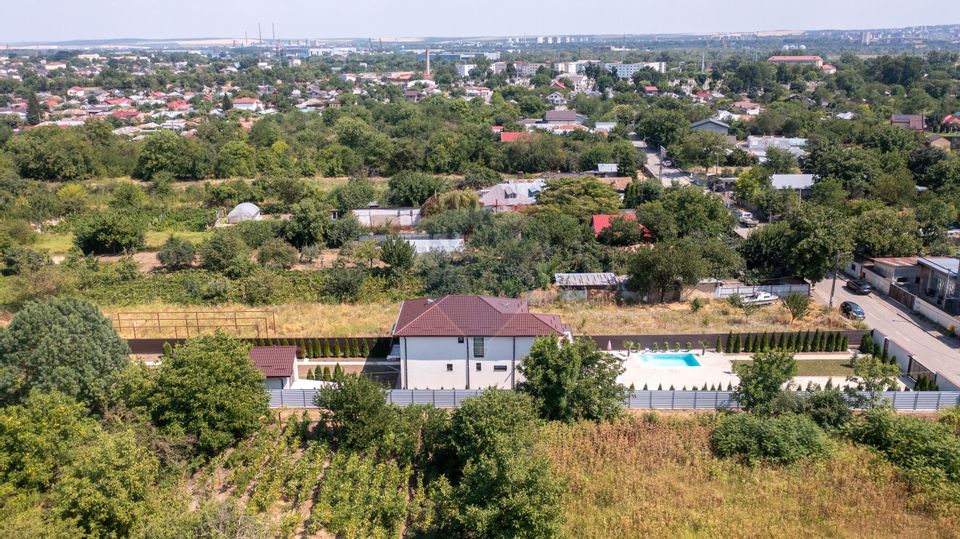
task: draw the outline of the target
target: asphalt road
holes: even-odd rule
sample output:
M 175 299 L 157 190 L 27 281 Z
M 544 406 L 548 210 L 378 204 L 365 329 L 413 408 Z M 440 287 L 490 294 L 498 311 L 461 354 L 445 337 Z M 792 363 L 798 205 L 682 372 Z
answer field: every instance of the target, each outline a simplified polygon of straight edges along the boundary
M 851 301 L 860 305 L 866 314 L 865 324 L 878 330 L 901 346 L 928 368 L 940 372 L 956 384 L 960 384 L 960 343 L 955 339 L 946 338 L 937 330 L 936 326 L 921 319 L 889 298 L 876 293 L 865 295 L 854 294 L 845 288 L 846 277 L 842 276 L 837 279 L 836 291 L 833 304 L 837 309 L 842 301 Z M 824 304 L 829 302 L 832 279 L 825 279 L 816 285 L 813 293 L 814 299 Z
M 642 141 L 637 140 L 632 142 L 634 146 L 645 153 L 647 159 L 645 167 L 649 173 L 656 177 L 660 175 L 662 184 L 666 187 L 670 187 L 674 181 L 680 185 L 688 185 L 692 183 L 692 179 L 688 174 L 677 168 L 667 167 L 663 167 L 662 173 L 659 166 L 660 162 L 658 153 L 649 147 Z

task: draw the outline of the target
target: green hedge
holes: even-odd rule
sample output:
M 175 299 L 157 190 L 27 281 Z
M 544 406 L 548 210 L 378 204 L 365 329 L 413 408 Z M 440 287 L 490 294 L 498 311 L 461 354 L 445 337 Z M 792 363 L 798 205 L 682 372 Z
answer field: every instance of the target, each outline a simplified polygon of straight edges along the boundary
M 846 351 L 849 345 L 847 336 L 838 332 L 822 332 L 818 329 L 811 333 L 810 331 L 784 332 L 736 333 L 730 332 L 725 338 L 717 337 L 715 349 L 727 353 L 752 353 L 783 350 L 796 353 L 803 352 L 839 352 Z
M 804 415 L 788 414 L 771 418 L 742 413 L 733 414 L 723 418 L 712 434 L 711 440 L 714 451 L 721 457 L 737 457 L 751 463 L 766 461 L 785 464 L 795 462 L 804 458 L 818 459 L 830 454 L 832 445 L 827 435 L 814 421 Z

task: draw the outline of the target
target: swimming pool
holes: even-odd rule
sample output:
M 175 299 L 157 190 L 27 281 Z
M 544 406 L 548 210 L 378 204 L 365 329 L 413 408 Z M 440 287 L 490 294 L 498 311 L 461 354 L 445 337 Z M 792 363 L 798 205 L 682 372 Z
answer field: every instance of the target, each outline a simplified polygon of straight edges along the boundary
M 693 353 L 646 353 L 638 355 L 641 367 L 652 368 L 692 367 L 698 367 L 700 365 Z

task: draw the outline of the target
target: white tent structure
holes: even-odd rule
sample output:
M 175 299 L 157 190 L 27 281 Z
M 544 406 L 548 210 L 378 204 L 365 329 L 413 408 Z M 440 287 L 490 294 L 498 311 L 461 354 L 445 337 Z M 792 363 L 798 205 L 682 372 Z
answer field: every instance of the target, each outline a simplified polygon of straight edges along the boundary
M 256 221 L 261 219 L 261 215 L 259 207 L 254 204 L 247 202 L 239 204 L 227 214 L 227 221 L 230 223 L 237 223 L 245 221 Z

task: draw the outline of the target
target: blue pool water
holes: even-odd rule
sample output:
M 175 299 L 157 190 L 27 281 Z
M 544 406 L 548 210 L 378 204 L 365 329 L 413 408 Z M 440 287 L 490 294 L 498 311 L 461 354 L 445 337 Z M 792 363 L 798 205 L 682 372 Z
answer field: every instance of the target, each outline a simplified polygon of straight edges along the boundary
M 700 365 L 693 353 L 647 353 L 639 355 L 639 359 L 643 367 L 661 368 L 678 367 L 695 367 Z

